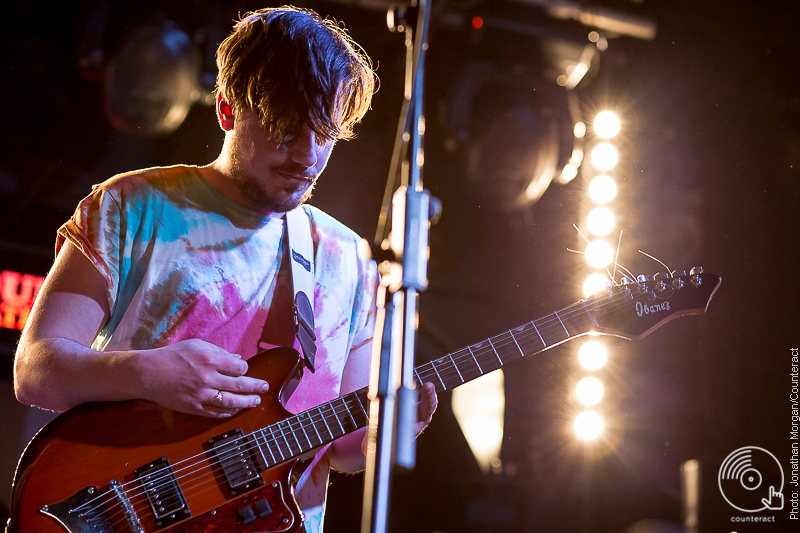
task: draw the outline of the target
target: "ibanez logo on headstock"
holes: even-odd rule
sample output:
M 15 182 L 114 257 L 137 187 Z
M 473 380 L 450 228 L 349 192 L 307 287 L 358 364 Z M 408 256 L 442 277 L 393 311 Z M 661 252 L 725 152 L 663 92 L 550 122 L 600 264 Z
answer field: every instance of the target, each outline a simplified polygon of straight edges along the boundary
M 659 303 L 652 305 L 646 305 L 641 302 L 636 302 L 635 309 L 636 309 L 636 313 L 640 318 L 646 314 L 656 313 L 662 311 L 670 311 L 670 305 L 668 301 L 667 302 Z
M 610 306 L 607 313 L 604 305 L 598 305 L 594 308 L 602 311 L 598 326 L 601 332 L 633 339 L 640 339 L 668 321 L 681 316 L 700 314 L 704 313 L 713 295 L 721 283 L 721 277 L 705 272 L 702 267 L 694 267 L 688 274 L 683 270 L 657 274 L 651 278 L 643 274 L 634 279 L 630 277 L 622 277 L 618 284 L 610 282 L 606 293 L 595 294 L 586 302 L 607 302 L 620 295 L 627 295 L 630 305 L 626 306 L 627 312 L 620 312 L 618 306 Z

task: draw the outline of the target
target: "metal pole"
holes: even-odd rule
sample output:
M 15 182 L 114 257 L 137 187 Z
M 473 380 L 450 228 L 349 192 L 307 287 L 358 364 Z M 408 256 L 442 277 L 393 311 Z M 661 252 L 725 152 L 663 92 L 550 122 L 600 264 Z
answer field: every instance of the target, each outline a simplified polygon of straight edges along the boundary
M 428 229 L 431 217 L 431 196 L 422 189 L 421 169 L 423 164 L 422 139 L 424 131 L 422 67 L 427 46 L 427 30 L 430 20 L 428 0 L 419 0 L 415 5 L 417 12 L 416 30 L 405 20 L 403 26 L 406 38 L 407 62 L 407 79 L 401 124 L 406 126 L 398 130 L 390 182 L 396 184 L 399 175 L 401 185 L 392 196 L 391 232 L 387 247 L 385 228 L 379 228 L 378 235 L 382 235 L 382 248 L 391 250 L 393 257 L 380 265 L 382 283 L 378 299 L 378 318 L 376 322 L 376 339 L 380 334 L 381 344 L 373 350 L 370 389 L 370 420 L 367 438 L 367 461 L 361 533 L 384 533 L 388 528 L 392 471 L 394 464 L 413 469 L 415 457 L 416 392 L 414 382 L 414 362 L 418 292 L 427 288 Z M 381 222 L 385 223 L 384 215 L 389 209 L 385 204 Z

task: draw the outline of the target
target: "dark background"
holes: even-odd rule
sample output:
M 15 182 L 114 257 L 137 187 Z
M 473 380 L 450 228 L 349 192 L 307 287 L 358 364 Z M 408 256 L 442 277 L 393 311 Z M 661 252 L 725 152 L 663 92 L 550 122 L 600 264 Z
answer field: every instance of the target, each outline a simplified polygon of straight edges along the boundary
M 601 373 L 607 391 L 601 407 L 609 424 L 603 439 L 584 445 L 573 436 L 571 425 L 577 406 L 569 399 L 577 370 L 576 346 L 567 343 L 506 371 L 506 428 L 499 472 L 482 475 L 452 413 L 449 395 L 442 395 L 434 422 L 419 440 L 418 469 L 395 479 L 392 531 L 573 531 L 618 532 L 645 518 L 681 523 L 680 463 L 691 458 L 702 462 L 701 531 L 790 531 L 787 509 L 755 515 L 775 516 L 776 524 L 733 524 L 730 517 L 746 515 L 726 505 L 717 487 L 717 472 L 726 455 L 743 446 L 761 446 L 780 458 L 788 483 L 790 447 L 790 348 L 798 347 L 797 206 L 800 195 L 800 106 L 796 1 L 605 1 L 588 3 L 656 21 L 658 33 L 653 41 L 607 35 L 609 46 L 576 91 L 586 117 L 610 107 L 623 118 L 618 169 L 617 227 L 624 230 L 620 261 L 636 273 L 655 273 L 660 267 L 635 251 L 642 248 L 678 270 L 700 265 L 724 279 L 706 314 L 670 323 L 637 344 L 609 339 L 610 361 Z M 550 17 L 536 2 L 516 3 L 436 0 L 430 39 L 425 184 L 444 204 L 443 217 L 431 232 L 430 288 L 420 302 L 420 361 L 429 360 L 563 307 L 581 297 L 580 286 L 587 270 L 582 258 L 566 250 L 581 246 L 573 228 L 586 213 L 590 165 L 569 185 L 553 184 L 536 204 L 513 210 L 500 207 L 507 184 L 501 177 L 537 157 L 535 143 L 525 152 L 498 117 L 509 113 L 509 102 L 529 112 L 526 132 L 534 142 L 542 122 L 566 120 L 565 91 L 554 83 L 556 74 L 542 51 L 541 40 L 552 36 L 583 43 L 591 27 Z M 227 33 L 235 14 L 267 5 L 248 2 L 163 2 L 8 1 L 0 28 L 4 131 L 0 145 L 0 269 L 45 275 L 51 263 L 55 233 L 90 187 L 115 173 L 155 165 L 208 163 L 216 157 L 223 138 L 210 107 L 196 104 L 176 132 L 154 137 L 126 134 L 112 127 L 103 112 L 101 82 L 85 60 L 89 22 L 102 4 L 114 12 L 103 45 L 112 51 L 125 32 L 158 8 L 185 27 L 202 46 Z M 312 201 L 368 238 L 374 234 L 402 96 L 403 49 L 400 37 L 387 31 L 383 11 L 330 2 L 299 2 L 342 21 L 374 60 L 382 84 L 355 140 L 339 144 Z M 13 398 L 12 365 L 17 333 L 3 329 L 0 333 L 1 412 L 0 505 L 8 506 L 13 469 L 23 444 L 48 415 L 18 405 Z M 359 523 L 363 476 L 333 475 L 329 494 L 328 531 L 355 531 Z M 475 98 L 467 119 L 455 112 L 464 67 L 479 58 L 521 81 Z M 477 33 L 468 24 L 474 15 L 513 21 L 531 29 L 528 34 L 488 27 Z M 488 153 L 478 174 L 469 168 L 470 139 Z

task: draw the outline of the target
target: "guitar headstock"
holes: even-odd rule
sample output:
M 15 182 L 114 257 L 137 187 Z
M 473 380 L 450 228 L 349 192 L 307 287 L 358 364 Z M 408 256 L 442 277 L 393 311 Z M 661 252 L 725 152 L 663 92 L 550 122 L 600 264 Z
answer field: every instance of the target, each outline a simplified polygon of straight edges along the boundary
M 597 323 L 599 332 L 631 339 L 641 339 L 665 323 L 679 316 L 701 314 L 705 312 L 714 294 L 721 284 L 721 277 L 703 271 L 702 267 L 694 267 L 688 274 L 684 271 L 676 271 L 672 273 L 659 273 L 651 277 L 641 275 L 635 280 L 624 277 L 619 284 L 609 288 L 607 292 L 594 295 L 585 302 Z

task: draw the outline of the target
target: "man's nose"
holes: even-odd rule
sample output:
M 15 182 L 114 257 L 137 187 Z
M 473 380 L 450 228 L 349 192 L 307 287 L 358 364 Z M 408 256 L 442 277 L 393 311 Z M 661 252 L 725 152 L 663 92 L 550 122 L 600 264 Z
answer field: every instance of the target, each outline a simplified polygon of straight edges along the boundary
M 317 162 L 317 148 L 314 131 L 305 125 L 291 146 L 288 153 L 291 160 L 307 168 L 315 166 Z

